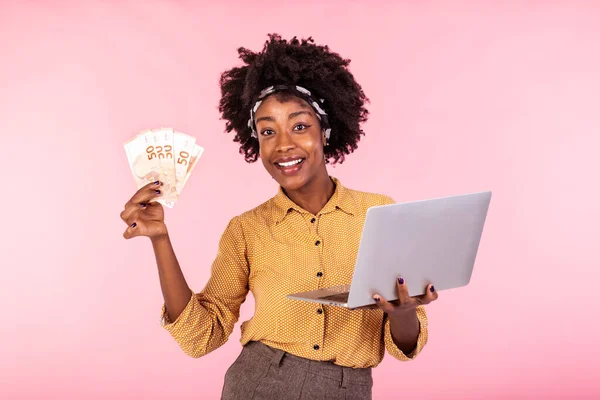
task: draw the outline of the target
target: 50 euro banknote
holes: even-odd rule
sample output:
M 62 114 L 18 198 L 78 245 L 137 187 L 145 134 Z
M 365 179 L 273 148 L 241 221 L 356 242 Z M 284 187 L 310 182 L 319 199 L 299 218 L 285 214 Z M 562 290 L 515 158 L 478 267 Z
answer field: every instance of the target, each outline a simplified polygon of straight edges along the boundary
M 161 194 L 157 201 L 167 207 L 172 208 L 177 201 L 197 162 L 203 153 L 204 148 L 195 143 L 196 139 L 189 135 L 176 131 L 171 128 L 159 128 L 143 131 L 125 143 L 124 147 L 129 165 L 138 189 L 150 183 L 158 180 L 162 182 Z

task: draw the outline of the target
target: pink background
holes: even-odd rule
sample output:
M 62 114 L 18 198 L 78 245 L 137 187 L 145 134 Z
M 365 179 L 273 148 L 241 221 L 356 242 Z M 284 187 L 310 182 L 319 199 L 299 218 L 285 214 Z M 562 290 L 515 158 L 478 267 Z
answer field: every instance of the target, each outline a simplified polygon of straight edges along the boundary
M 199 291 L 206 281 L 219 238 L 229 219 L 271 197 L 278 190 L 260 163 L 247 166 L 218 117 L 219 73 L 237 63 L 237 46 L 261 49 L 267 33 L 310 36 L 353 60 L 350 67 L 371 100 L 371 117 L 358 150 L 330 173 L 352 188 L 389 194 L 399 202 L 490 189 L 494 194 L 470 287 L 442 293 L 438 302 L 429 307 L 431 341 L 417 360 L 404 364 L 387 356 L 375 371 L 374 399 L 412 399 L 597 398 L 600 394 L 600 332 L 598 290 L 600 259 L 598 248 L 598 156 L 600 117 L 600 5 L 596 2 L 486 2 L 402 2 L 332 1 L 215 3 L 150 1 L 20 2 L 3 1 L 0 6 L 0 98 L 2 198 L 0 301 L 4 318 L 0 326 L 0 398 L 99 399 L 109 398 L 180 399 L 218 399 L 225 371 L 239 353 L 239 323 L 225 346 L 201 359 L 187 358 L 158 322 L 162 299 L 150 244 L 145 238 L 125 242 L 119 212 L 134 190 L 122 143 L 144 128 L 171 126 L 195 136 L 206 150 L 178 205 L 166 215 L 177 253 L 191 288 Z M 242 309 L 241 321 L 250 318 L 254 305 L 250 297 Z

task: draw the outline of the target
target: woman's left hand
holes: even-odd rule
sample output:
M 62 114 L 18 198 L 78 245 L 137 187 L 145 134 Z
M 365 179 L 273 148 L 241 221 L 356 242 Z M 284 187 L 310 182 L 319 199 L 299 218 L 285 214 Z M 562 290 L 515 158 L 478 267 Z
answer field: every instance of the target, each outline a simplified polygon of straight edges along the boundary
M 401 316 L 406 314 L 409 311 L 414 311 L 419 305 L 425 305 L 437 300 L 438 294 L 433 285 L 431 283 L 426 287 L 425 294 L 417 296 L 410 297 L 408 291 L 407 283 L 400 276 L 396 281 L 398 296 L 398 300 L 391 301 L 389 302 L 378 294 L 376 294 L 372 297 L 376 300 L 376 305 L 391 317 Z

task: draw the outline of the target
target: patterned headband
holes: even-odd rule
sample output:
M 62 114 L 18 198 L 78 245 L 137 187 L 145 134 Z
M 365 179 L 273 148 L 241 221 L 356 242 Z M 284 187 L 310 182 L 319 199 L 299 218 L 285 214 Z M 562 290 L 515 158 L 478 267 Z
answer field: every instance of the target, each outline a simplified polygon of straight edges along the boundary
M 324 111 L 323 106 L 324 99 L 318 99 L 314 98 L 309 90 L 300 86 L 292 85 L 275 85 L 266 88 L 260 92 L 253 107 L 250 109 L 250 118 L 248 122 L 248 126 L 252 132 L 252 137 L 258 138 L 255 127 L 254 118 L 255 120 L 255 114 L 265 97 L 278 91 L 288 91 L 308 102 L 316 112 L 317 117 L 318 117 L 325 132 L 326 139 L 328 142 L 331 132 L 329 125 L 327 113 Z

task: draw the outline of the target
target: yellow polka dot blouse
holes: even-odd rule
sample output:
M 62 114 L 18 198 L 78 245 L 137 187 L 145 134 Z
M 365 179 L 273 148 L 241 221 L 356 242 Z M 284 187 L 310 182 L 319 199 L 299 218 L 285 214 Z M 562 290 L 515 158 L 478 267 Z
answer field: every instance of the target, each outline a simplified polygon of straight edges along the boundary
M 239 318 L 239 309 L 250 289 L 255 299 L 255 315 L 241 325 L 241 344 L 257 341 L 307 359 L 332 362 L 341 366 L 357 368 L 374 367 L 381 362 L 385 349 L 398 360 L 409 360 L 415 357 L 427 342 L 427 316 L 422 305 L 416 310 L 421 327 L 417 346 L 411 354 L 405 355 L 393 342 L 387 317 L 381 310 L 350 310 L 345 308 L 287 299 L 288 294 L 350 283 L 367 209 L 372 206 L 394 203 L 390 197 L 347 189 L 336 178 L 332 178 L 336 186 L 335 193 L 317 216 L 303 210 L 288 198 L 280 188 L 276 196 L 254 209 L 232 219 L 223 233 L 209 279 L 203 291 L 193 295 L 186 307 L 175 321 L 169 321 L 164 304 L 162 311 L 162 325 L 173 337 L 185 353 L 193 357 L 200 357 L 216 349 L 225 343 Z

